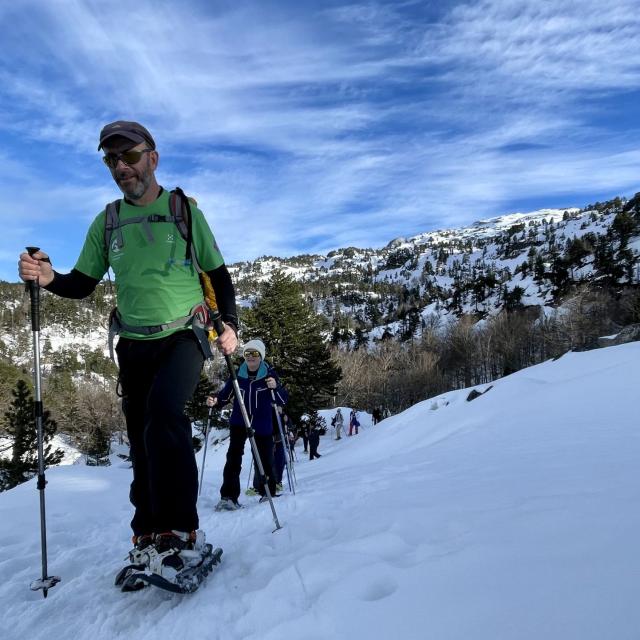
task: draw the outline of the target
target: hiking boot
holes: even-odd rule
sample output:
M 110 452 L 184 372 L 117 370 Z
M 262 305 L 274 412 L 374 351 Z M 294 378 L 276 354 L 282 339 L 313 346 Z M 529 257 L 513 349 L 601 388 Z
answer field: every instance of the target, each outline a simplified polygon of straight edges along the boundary
M 205 545 L 204 531 L 185 532 L 176 530 L 171 530 L 156 534 L 154 538 L 154 547 L 155 551 L 150 560 L 149 569 L 170 581 L 174 580 L 176 575 L 185 568 L 196 566 L 202 562 L 202 555 Z
M 280 482 L 276 484 L 276 491 L 281 492 L 283 491 L 283 484 L 284 483 Z
M 257 490 L 253 487 L 250 487 L 246 489 L 245 494 L 248 496 L 253 496 L 258 495 L 258 494 Z
M 228 498 L 222 498 L 215 507 L 215 511 L 231 511 L 235 510 L 240 509 L 242 505 L 235 500 Z
M 149 548 L 154 544 L 154 538 L 153 534 L 142 534 L 132 536 L 133 549 L 129 553 L 129 559 L 132 564 L 142 564 L 147 565 L 149 561 L 149 553 L 153 550 Z
M 263 503 L 268 501 L 268 496 L 264 495 L 260 497 L 259 503 Z M 270 497 L 275 498 L 279 497 L 283 494 L 279 493 L 275 493 Z
M 163 553 L 171 549 L 175 551 L 181 551 L 187 549 L 193 550 L 194 548 L 197 537 L 197 533 L 195 531 L 189 532 L 184 532 L 173 530 L 156 534 L 154 540 L 155 547 L 158 553 Z

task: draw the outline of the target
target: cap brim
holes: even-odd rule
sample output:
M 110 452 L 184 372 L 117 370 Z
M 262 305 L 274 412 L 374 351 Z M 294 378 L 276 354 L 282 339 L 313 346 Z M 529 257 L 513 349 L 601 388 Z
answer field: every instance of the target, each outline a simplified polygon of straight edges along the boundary
M 98 147 L 98 151 L 102 148 L 109 139 L 118 136 L 130 140 L 136 144 L 140 143 L 145 142 L 145 138 L 138 134 L 132 132 L 122 131 L 116 131 L 105 136 L 100 142 Z

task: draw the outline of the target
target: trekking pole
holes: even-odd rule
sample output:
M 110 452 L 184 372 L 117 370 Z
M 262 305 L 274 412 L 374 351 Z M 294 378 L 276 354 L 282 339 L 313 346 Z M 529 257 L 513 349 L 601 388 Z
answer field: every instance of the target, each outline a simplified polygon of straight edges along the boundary
M 284 432 L 279 412 L 278 413 L 277 406 L 275 396 L 273 389 L 271 389 L 272 407 L 276 415 L 279 432 L 283 449 L 283 455 L 284 455 L 288 481 L 290 491 L 295 495 L 295 488 L 292 483 L 292 477 L 288 457 L 284 449 L 286 445 L 288 448 L 288 442 L 285 443 Z
M 289 464 L 287 458 L 287 454 L 285 448 L 287 446 L 286 443 L 280 442 L 276 442 L 275 445 L 276 449 L 278 448 L 278 444 L 282 449 L 282 455 L 284 459 L 284 466 L 286 471 L 288 483 L 289 491 L 295 494 L 295 490 L 292 484 L 292 476 L 290 472 Z
M 41 551 L 42 563 L 42 578 L 32 582 L 30 588 L 34 591 L 42 589 L 45 599 L 48 594 L 48 590 L 60 582 L 61 578 L 56 576 L 48 576 L 47 557 L 45 494 L 44 442 L 43 427 L 43 406 L 41 396 L 40 345 L 40 288 L 38 280 L 31 280 L 26 284 L 30 294 L 31 312 L 31 322 L 33 338 L 35 398 L 34 409 L 37 433 L 38 463 L 37 489 L 40 494 Z M 26 247 L 27 251 L 31 257 L 38 251 L 39 247 Z
M 253 468 L 253 455 L 250 462 L 249 475 L 248 473 L 246 492 L 249 488 L 249 485 L 251 481 Z
M 294 454 L 289 438 L 289 429 L 287 425 L 287 447 L 286 451 L 289 458 L 291 471 L 294 483 L 297 485 L 297 480 L 295 471 Z
M 292 474 L 290 468 L 287 451 L 288 443 L 284 441 L 284 435 L 280 420 L 278 416 L 278 425 L 281 439 L 279 444 L 282 449 L 282 455 L 284 459 L 284 464 L 287 476 L 289 491 L 295 494 L 295 489 L 292 483 Z M 277 416 L 278 414 L 275 404 L 272 405 L 276 413 Z M 276 442 L 276 449 L 278 445 Z
M 204 439 L 204 447 L 202 464 L 198 494 L 200 495 L 203 482 L 203 478 L 206 460 L 207 448 L 208 442 L 208 438 L 210 426 L 212 413 L 212 407 L 209 407 L 208 414 L 207 422 L 205 430 Z
M 266 476 L 257 445 L 255 441 L 254 434 L 246 408 L 244 404 L 235 369 L 229 355 L 224 355 L 228 370 L 231 377 L 236 399 L 240 408 L 248 438 L 250 442 L 256 466 L 262 481 L 271 510 L 276 528 L 274 532 L 282 528 L 278 520 L 277 514 L 273 503 L 273 499 L 269 488 Z M 210 311 L 210 319 L 217 334 L 222 335 L 224 328 L 220 312 L 216 309 Z
M 294 442 L 290 447 L 290 454 L 291 458 L 293 461 L 297 461 L 298 459 L 297 452 L 296 454 L 295 447 L 295 440 Z
M 294 483 L 295 484 L 297 484 L 297 479 L 295 471 L 294 456 L 294 452 L 292 448 L 288 447 L 289 451 L 288 452 L 289 458 L 291 462 L 291 470 Z

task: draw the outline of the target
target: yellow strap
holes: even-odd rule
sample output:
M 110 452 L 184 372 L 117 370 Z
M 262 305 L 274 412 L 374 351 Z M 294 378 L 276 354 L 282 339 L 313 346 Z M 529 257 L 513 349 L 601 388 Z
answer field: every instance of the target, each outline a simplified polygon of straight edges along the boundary
M 215 293 L 210 279 L 207 273 L 203 271 L 200 274 L 201 285 L 204 293 L 205 302 L 211 311 L 217 311 L 218 309 Z M 208 332 L 208 339 L 213 342 L 217 339 L 218 335 L 214 329 L 210 329 Z

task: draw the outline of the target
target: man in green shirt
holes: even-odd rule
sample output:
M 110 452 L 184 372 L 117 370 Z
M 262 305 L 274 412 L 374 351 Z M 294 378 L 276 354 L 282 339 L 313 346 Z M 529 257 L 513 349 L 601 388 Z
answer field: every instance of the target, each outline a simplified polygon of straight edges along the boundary
M 151 570 L 172 575 L 184 568 L 179 551 L 202 548 L 204 539 L 196 510 L 198 476 L 189 421 L 184 412 L 185 403 L 191 398 L 198 382 L 206 350 L 192 328 L 194 309 L 204 300 L 199 275 L 189 257 L 188 244 L 171 216 L 170 194 L 157 183 L 155 175 L 159 157 L 154 140 L 148 130 L 137 122 L 117 121 L 102 128 L 98 149 L 104 149 L 104 161 L 125 198 L 119 201 L 119 226 L 105 245 L 105 210 L 91 224 L 76 265 L 68 275 L 54 272 L 46 252 L 20 254 L 19 275 L 24 281 L 35 280 L 48 291 L 64 297 L 83 298 L 91 293 L 110 267 L 115 272 L 120 338 L 116 349 L 133 471 L 130 498 L 135 510 L 132 522 L 134 548 L 130 553 L 131 563 L 152 565 Z M 237 348 L 237 318 L 234 287 L 212 233 L 200 209 L 191 204 L 191 239 L 200 268 L 210 279 L 225 328 L 216 341 L 220 352 L 230 354 Z

